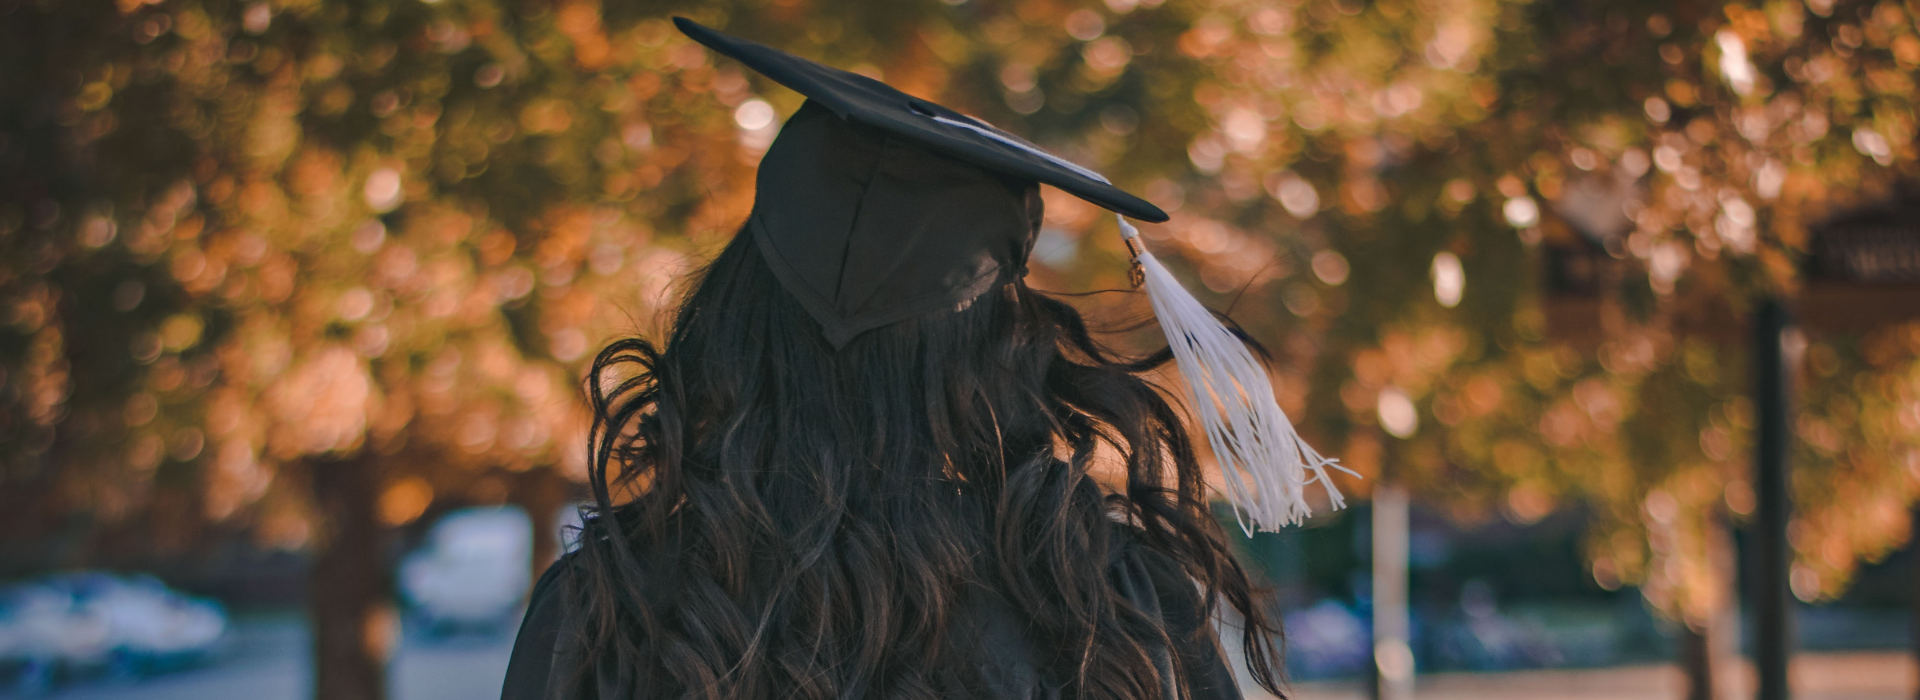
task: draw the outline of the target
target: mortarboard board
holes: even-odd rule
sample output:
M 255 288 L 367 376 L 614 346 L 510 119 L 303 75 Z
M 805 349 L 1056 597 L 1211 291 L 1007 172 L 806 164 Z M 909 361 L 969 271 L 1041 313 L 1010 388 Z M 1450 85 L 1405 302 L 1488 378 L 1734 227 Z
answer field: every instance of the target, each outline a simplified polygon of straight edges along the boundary
M 1045 183 L 1112 211 L 1134 260 L 1134 283 L 1145 287 L 1183 375 L 1236 509 L 1262 530 L 1299 522 L 1310 514 L 1303 490 L 1320 482 L 1336 509 L 1344 502 L 1324 470 L 1340 466 L 1303 443 L 1277 404 L 1265 368 L 1240 339 L 1205 308 L 1143 247 L 1127 217 L 1155 223 L 1169 219 L 1159 208 L 1112 185 L 1106 178 L 976 119 L 861 75 L 829 67 L 675 17 L 674 22 L 685 35 L 804 95 L 808 99 L 782 127 L 758 167 L 754 207 L 745 228 L 782 284 L 821 325 L 827 340 L 838 348 L 868 330 L 962 303 L 1024 275 L 1042 213 L 1037 185 Z

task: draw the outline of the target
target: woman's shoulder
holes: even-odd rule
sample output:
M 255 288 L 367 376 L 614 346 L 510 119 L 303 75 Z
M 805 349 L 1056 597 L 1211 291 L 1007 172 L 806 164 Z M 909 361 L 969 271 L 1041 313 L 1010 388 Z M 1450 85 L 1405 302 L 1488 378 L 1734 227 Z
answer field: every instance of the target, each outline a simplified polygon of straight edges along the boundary
M 1116 521 L 1109 551 L 1109 579 L 1117 591 L 1143 613 L 1158 620 L 1166 634 L 1173 656 L 1179 660 L 1188 690 L 1185 696 L 1197 700 L 1239 700 L 1241 695 L 1225 662 L 1212 618 L 1214 610 L 1201 586 L 1176 557 L 1155 545 L 1144 529 Z M 1180 697 L 1170 691 L 1167 697 Z
M 536 580 L 528 593 L 527 604 L 526 621 L 532 621 L 537 618 L 558 617 L 563 610 L 563 602 L 569 589 L 568 578 L 579 565 L 577 552 L 564 553 L 548 566 Z
M 558 657 L 565 653 L 562 642 L 573 625 L 566 593 L 569 588 L 567 577 L 578 564 L 578 553 L 568 553 L 550 565 L 533 586 L 528 598 L 527 607 L 510 656 L 502 694 L 503 700 L 543 700 L 565 696 L 557 693 L 555 669 L 560 665 Z
M 1108 558 L 1108 577 L 1118 592 L 1146 614 L 1159 618 L 1167 631 L 1176 638 L 1197 635 L 1207 626 L 1209 607 L 1203 597 L 1201 586 L 1175 557 L 1154 544 L 1143 529 L 1124 523 L 1115 523 Z

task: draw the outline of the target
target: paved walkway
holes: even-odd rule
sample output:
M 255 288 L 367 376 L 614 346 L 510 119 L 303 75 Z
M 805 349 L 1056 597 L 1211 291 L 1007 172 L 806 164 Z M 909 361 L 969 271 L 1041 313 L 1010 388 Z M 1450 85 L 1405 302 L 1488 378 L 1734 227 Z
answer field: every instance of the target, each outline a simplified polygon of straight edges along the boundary
M 307 697 L 309 678 L 305 627 L 295 618 L 246 621 L 235 628 L 226 653 L 217 665 L 159 676 L 136 684 L 82 683 L 58 689 L 49 700 L 298 700 Z M 1671 665 L 1657 665 L 1585 670 L 1535 671 L 1482 674 L 1433 674 L 1418 679 L 1418 700 L 1676 700 L 1682 697 L 1680 671 Z M 478 700 L 497 699 L 511 640 L 503 636 L 443 642 L 408 641 L 393 665 L 393 700 Z M 1920 677 L 1909 654 L 1893 652 L 1800 655 L 1795 665 L 1796 700 L 1915 700 Z M 1361 700 L 1367 696 L 1356 683 L 1316 682 L 1296 684 L 1291 695 L 1297 700 Z M 1727 697 L 1751 698 L 1751 691 L 1737 691 Z M 1249 694 L 1249 700 L 1263 700 L 1263 694 Z
M 300 700 L 309 697 L 311 680 L 306 627 L 297 618 L 245 621 L 235 627 L 218 664 L 156 676 L 136 683 L 84 682 L 61 687 L 44 700 Z M 509 635 L 436 642 L 408 640 L 393 662 L 390 679 L 393 700 L 486 700 L 499 697 L 512 640 Z
M 1546 700 L 1637 700 L 1684 698 L 1684 679 L 1679 668 L 1670 664 L 1596 669 L 1529 671 L 1484 674 L 1462 673 L 1431 674 L 1417 679 L 1416 696 L 1421 700 L 1518 700 L 1522 698 Z M 1896 652 L 1798 654 L 1792 672 L 1796 700 L 1916 700 L 1920 679 L 1911 654 Z M 1292 695 L 1297 700 L 1360 700 L 1367 697 L 1362 687 L 1352 683 L 1317 682 L 1297 684 Z M 1748 665 L 1725 698 L 1753 698 L 1753 673 Z

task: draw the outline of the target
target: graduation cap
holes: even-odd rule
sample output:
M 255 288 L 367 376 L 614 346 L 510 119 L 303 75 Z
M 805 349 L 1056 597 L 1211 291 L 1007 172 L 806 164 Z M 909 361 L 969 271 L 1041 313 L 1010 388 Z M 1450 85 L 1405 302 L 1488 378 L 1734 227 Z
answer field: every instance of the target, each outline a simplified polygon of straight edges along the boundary
M 1344 504 L 1325 469 L 1345 469 L 1301 441 L 1275 399 L 1267 371 L 1242 340 L 1208 311 L 1146 250 L 1129 218 L 1155 223 L 1169 219 L 1163 210 L 1112 185 L 1106 178 L 979 120 L 864 76 L 819 64 L 676 17 L 673 22 L 687 36 L 806 96 L 806 102 L 783 126 L 758 166 L 755 201 L 746 228 L 780 282 L 821 325 L 826 339 L 838 348 L 870 329 L 941 309 L 952 309 L 1023 275 L 1042 220 L 1038 184 L 1048 184 L 1113 212 L 1133 261 L 1132 278 L 1150 297 L 1207 435 L 1243 529 L 1274 529 L 1310 515 L 1303 490 L 1318 481 L 1336 509 Z

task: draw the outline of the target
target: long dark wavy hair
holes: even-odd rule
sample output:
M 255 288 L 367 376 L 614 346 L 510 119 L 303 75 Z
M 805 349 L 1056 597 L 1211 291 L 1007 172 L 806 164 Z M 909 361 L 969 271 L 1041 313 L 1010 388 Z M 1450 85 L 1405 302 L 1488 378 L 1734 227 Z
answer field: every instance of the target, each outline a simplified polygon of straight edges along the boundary
M 664 349 L 638 337 L 615 342 L 595 359 L 588 384 L 596 417 L 589 464 L 592 494 L 567 590 L 585 619 L 575 683 L 591 684 L 591 669 L 617 663 L 651 697 L 708 700 L 824 700 L 946 697 L 964 686 L 980 651 L 948 641 L 965 614 L 963 588 L 983 586 L 1002 598 L 1029 629 L 1042 675 L 1068 698 L 1158 700 L 1163 686 L 1148 649 L 1171 642 L 1159 620 L 1136 608 L 1108 582 L 1108 555 L 1119 522 L 1136 529 L 1139 546 L 1171 560 L 1201 586 L 1208 616 L 1222 600 L 1244 619 L 1243 649 L 1252 678 L 1279 694 L 1279 636 L 1211 515 L 1193 445 L 1173 404 L 1142 375 L 1168 363 L 1169 352 L 1124 359 L 1096 341 L 1075 308 L 1015 281 L 950 311 L 931 313 L 864 333 L 837 351 L 774 276 L 744 230 L 711 263 L 680 305 Z M 1124 468 L 1124 490 L 1104 489 L 1090 473 L 1097 461 Z

